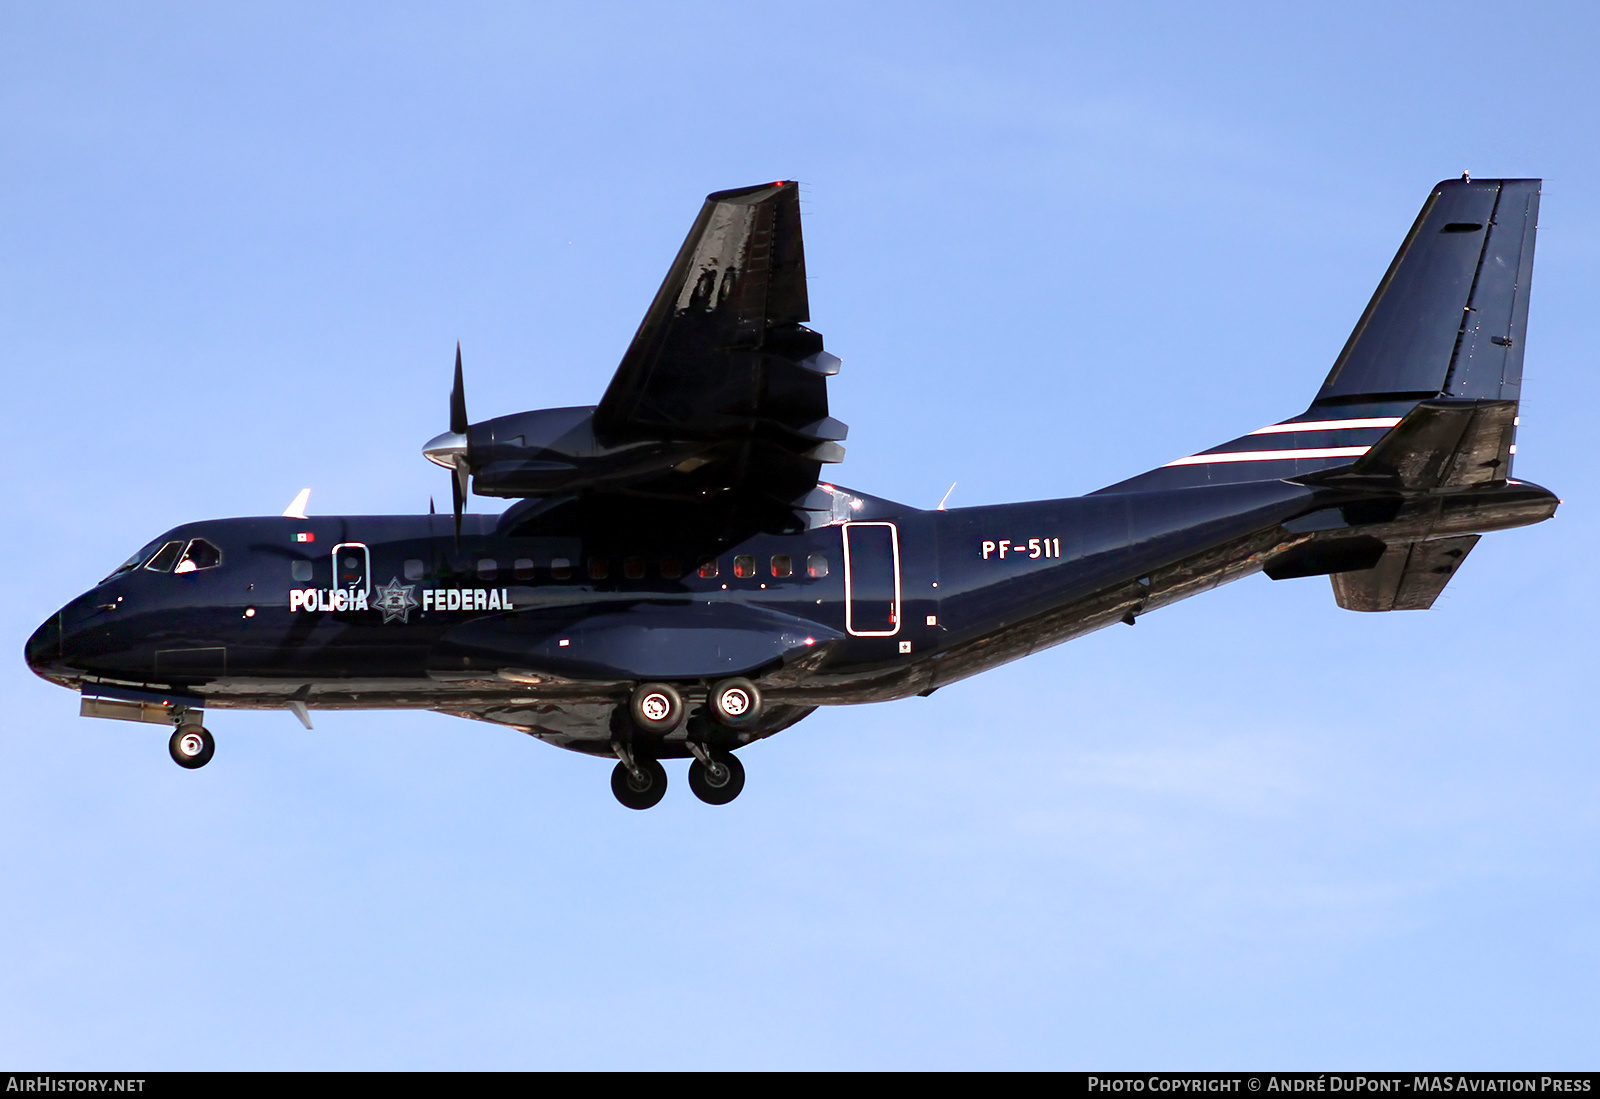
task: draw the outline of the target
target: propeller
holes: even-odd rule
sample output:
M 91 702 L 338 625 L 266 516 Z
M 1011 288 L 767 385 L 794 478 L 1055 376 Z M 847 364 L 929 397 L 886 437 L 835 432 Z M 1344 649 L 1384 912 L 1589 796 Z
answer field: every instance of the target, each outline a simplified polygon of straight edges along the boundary
M 434 438 L 422 449 L 425 457 L 437 464 L 452 471 L 452 492 L 455 536 L 459 544 L 463 511 L 468 491 L 471 470 L 468 452 L 468 433 L 470 425 L 466 412 L 461 347 L 457 343 L 454 379 L 449 402 L 449 431 Z

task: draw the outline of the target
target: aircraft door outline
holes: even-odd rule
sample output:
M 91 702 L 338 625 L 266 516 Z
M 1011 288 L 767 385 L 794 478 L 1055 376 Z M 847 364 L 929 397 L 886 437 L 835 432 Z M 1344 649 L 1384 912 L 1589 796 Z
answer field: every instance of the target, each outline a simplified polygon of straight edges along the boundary
M 358 591 L 370 594 L 371 582 L 370 553 L 366 544 L 357 542 L 348 542 L 335 545 L 332 550 L 333 586 L 337 590 Z
M 900 559 L 897 524 L 885 521 L 861 521 L 842 524 L 842 533 L 845 606 L 845 627 L 848 635 L 860 637 L 890 637 L 899 634 L 903 620 Z M 883 564 L 881 534 L 876 533 L 887 527 L 888 539 L 887 547 L 893 594 L 888 606 L 887 629 L 872 629 L 871 613 L 866 606 L 857 608 L 858 596 L 864 605 L 870 598 L 860 594 L 859 589 L 882 577 L 870 576 L 870 571 Z M 869 621 L 858 623 L 858 616 L 865 611 Z M 852 534 L 858 531 L 856 546 L 852 552 Z M 870 601 L 881 603 L 881 598 Z

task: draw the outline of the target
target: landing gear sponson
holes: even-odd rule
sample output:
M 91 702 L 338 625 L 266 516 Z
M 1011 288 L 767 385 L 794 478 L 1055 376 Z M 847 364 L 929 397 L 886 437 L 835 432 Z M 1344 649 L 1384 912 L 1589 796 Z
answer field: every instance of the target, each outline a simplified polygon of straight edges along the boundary
M 641 744 L 631 737 L 619 737 L 610 744 L 619 761 L 612 773 L 611 783 L 614 796 L 627 808 L 641 810 L 656 806 L 666 794 L 667 774 L 659 761 L 643 754 Z M 692 728 L 686 746 L 693 757 L 687 776 L 692 793 L 706 804 L 723 805 L 733 801 L 744 788 L 745 772 L 742 763 L 728 750 L 713 748 Z M 644 733 L 643 742 L 675 732 L 688 713 L 681 692 L 669 683 L 651 682 L 639 685 L 628 698 L 625 719 L 615 726 Z M 759 720 L 764 704 L 757 686 L 745 678 L 731 678 L 714 683 L 707 692 L 706 710 L 716 724 L 729 728 L 749 727 Z

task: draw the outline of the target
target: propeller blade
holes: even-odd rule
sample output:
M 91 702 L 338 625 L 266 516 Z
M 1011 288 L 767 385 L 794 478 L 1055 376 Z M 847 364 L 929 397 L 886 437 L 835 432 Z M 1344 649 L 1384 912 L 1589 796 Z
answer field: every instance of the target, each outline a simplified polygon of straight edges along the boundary
M 450 397 L 450 432 L 464 436 L 468 432 L 469 426 L 465 403 L 461 348 L 458 341 L 455 366 L 454 382 Z
M 456 541 L 459 542 L 465 499 L 467 494 L 470 470 L 465 456 L 458 456 L 452 478 L 454 522 Z

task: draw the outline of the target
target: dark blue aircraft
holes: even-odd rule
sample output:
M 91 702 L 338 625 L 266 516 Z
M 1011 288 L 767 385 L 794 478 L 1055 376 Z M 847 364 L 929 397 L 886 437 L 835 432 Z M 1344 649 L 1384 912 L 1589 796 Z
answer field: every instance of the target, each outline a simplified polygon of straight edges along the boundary
M 1363 612 L 1429 608 L 1482 533 L 1549 519 L 1559 502 L 1547 489 L 1511 478 L 1540 182 L 1461 178 L 1435 187 L 1321 388 L 1304 413 L 1078 498 L 926 512 L 819 480 L 823 465 L 842 460 L 846 426 L 830 416 L 825 382 L 841 365 L 810 327 L 797 184 L 783 181 L 710 195 L 599 404 L 468 421 L 458 348 L 449 429 L 423 452 L 452 473 L 453 516 L 304 516 L 304 493 L 284 516 L 191 522 L 164 533 L 45 622 L 26 643 L 26 661 L 40 676 L 81 693 L 81 714 L 167 725 L 172 758 L 191 769 L 209 762 L 215 743 L 201 723 L 205 708 L 285 708 L 310 727 L 310 709 L 420 708 L 505 724 L 558 746 L 618 760 L 611 787 L 624 806 L 647 809 L 665 793 L 664 758 L 690 758 L 689 786 L 706 803 L 729 803 L 745 783 L 737 748 L 790 727 L 819 707 L 927 695 L 941 686 L 1260 570 L 1274 579 L 1328 575 L 1339 606 Z M 468 492 L 520 501 L 498 516 L 462 514 Z

